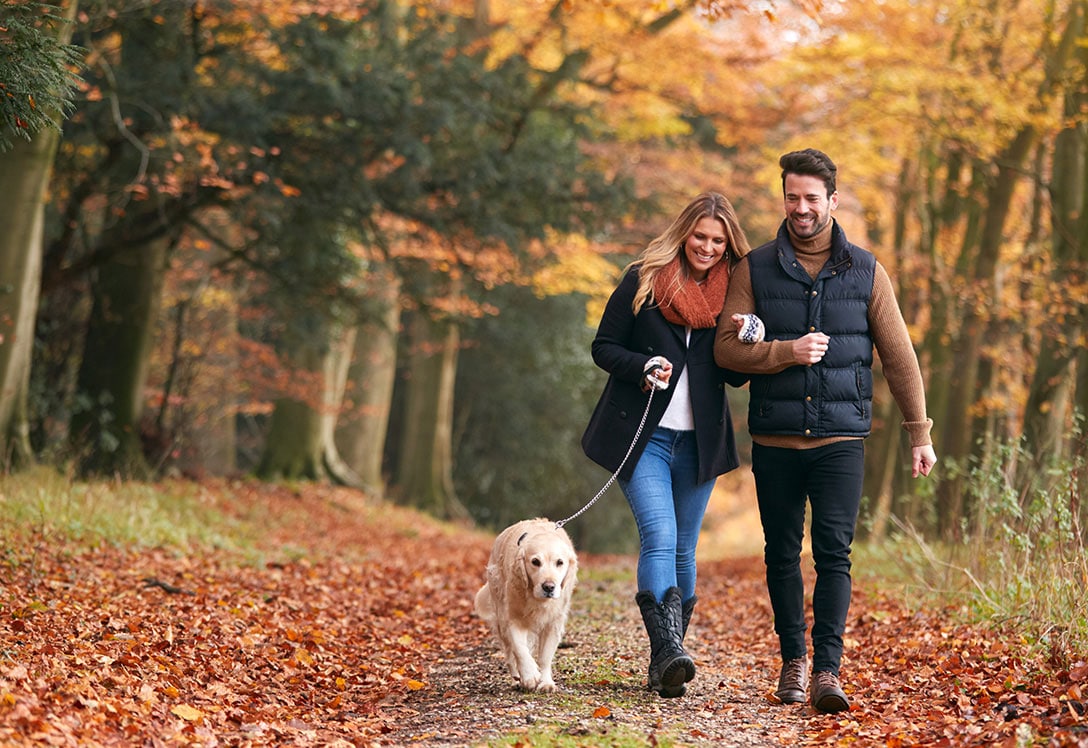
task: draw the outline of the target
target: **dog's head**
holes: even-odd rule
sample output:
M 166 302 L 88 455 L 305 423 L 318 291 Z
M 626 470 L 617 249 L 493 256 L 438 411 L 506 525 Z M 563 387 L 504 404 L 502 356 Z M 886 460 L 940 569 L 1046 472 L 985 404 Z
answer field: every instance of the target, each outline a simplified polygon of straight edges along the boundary
M 563 530 L 548 528 L 525 533 L 518 541 L 518 563 L 533 597 L 539 599 L 559 598 L 565 590 L 569 590 L 576 580 L 577 558 L 569 538 Z

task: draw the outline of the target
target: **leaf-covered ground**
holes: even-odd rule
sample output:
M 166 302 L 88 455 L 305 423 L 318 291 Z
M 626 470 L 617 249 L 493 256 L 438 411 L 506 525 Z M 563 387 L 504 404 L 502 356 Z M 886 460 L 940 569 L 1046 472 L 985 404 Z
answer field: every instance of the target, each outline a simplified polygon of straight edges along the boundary
M 472 598 L 481 581 L 492 536 L 431 521 L 345 491 L 315 487 L 289 489 L 250 484 L 208 484 L 201 495 L 229 521 L 262 529 L 261 561 L 207 548 L 135 550 L 104 545 L 88 551 L 39 534 L 4 550 L 0 563 L 0 745 L 305 746 L 478 745 L 506 736 L 513 745 L 530 746 L 544 735 L 566 737 L 572 745 L 736 745 L 1025 745 L 1088 746 L 1088 664 L 1059 669 L 1032 657 L 1015 633 L 955 624 L 939 611 L 909 611 L 881 589 L 855 589 L 843 678 L 855 707 L 840 716 L 817 715 L 804 706 L 781 707 L 768 698 L 777 668 L 759 559 L 709 561 L 700 565 L 700 598 L 689 639 L 700 670 L 686 697 L 663 701 L 644 689 L 646 647 L 633 597 L 633 558 L 584 556 L 566 643 L 557 656 L 558 694 L 524 694 L 514 690 L 483 624 L 471 614 Z

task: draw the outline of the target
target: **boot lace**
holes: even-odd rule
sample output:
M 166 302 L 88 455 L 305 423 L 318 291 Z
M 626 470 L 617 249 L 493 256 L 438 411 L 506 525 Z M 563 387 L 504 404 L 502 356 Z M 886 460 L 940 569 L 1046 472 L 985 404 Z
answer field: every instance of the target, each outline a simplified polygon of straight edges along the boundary
M 782 673 L 781 686 L 791 688 L 802 688 L 803 690 L 807 666 L 806 658 L 789 659 L 785 664 L 785 668 Z

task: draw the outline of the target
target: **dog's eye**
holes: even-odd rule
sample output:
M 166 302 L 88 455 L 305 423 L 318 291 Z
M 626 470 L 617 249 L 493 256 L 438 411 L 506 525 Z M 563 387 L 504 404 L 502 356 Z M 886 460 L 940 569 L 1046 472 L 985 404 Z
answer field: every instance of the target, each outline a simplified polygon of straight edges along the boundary
M 541 560 L 538 558 L 533 558 L 531 561 L 532 565 L 536 567 L 540 567 L 542 564 Z
M 560 559 L 556 561 L 556 565 L 559 567 L 561 567 L 564 565 L 564 561 L 561 559 Z

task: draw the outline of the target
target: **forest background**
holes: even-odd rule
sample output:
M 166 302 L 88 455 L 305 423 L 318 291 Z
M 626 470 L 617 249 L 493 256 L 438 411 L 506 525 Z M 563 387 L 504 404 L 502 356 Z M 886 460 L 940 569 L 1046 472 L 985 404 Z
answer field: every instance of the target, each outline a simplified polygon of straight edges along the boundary
M 1072 599 L 1066 633 L 1088 626 L 1074 590 L 1087 581 L 1084 416 L 1088 402 L 1088 245 L 1088 41 L 1086 0 L 504 1 L 299 0 L 295 1 L 72 0 L 54 5 L 0 0 L 0 436 L 6 473 L 45 463 L 78 480 L 254 474 L 264 480 L 332 480 L 430 512 L 495 528 L 530 515 L 566 516 L 580 508 L 608 477 L 582 455 L 578 440 L 606 377 L 588 357 L 596 320 L 622 268 L 685 202 L 703 189 L 721 190 L 733 201 L 753 247 L 772 237 L 782 216 L 777 158 L 788 149 L 817 146 L 839 163 L 840 224 L 889 268 L 922 365 L 940 465 L 930 481 L 911 481 L 898 410 L 882 386 L 868 448 L 864 533 L 944 549 L 941 563 L 977 581 L 987 560 L 1018 600 L 1042 593 L 1030 567 Z M 636 536 L 628 513 L 615 504 L 569 529 L 581 549 L 628 552 Z M 731 392 L 738 434 L 745 435 L 745 390 Z

